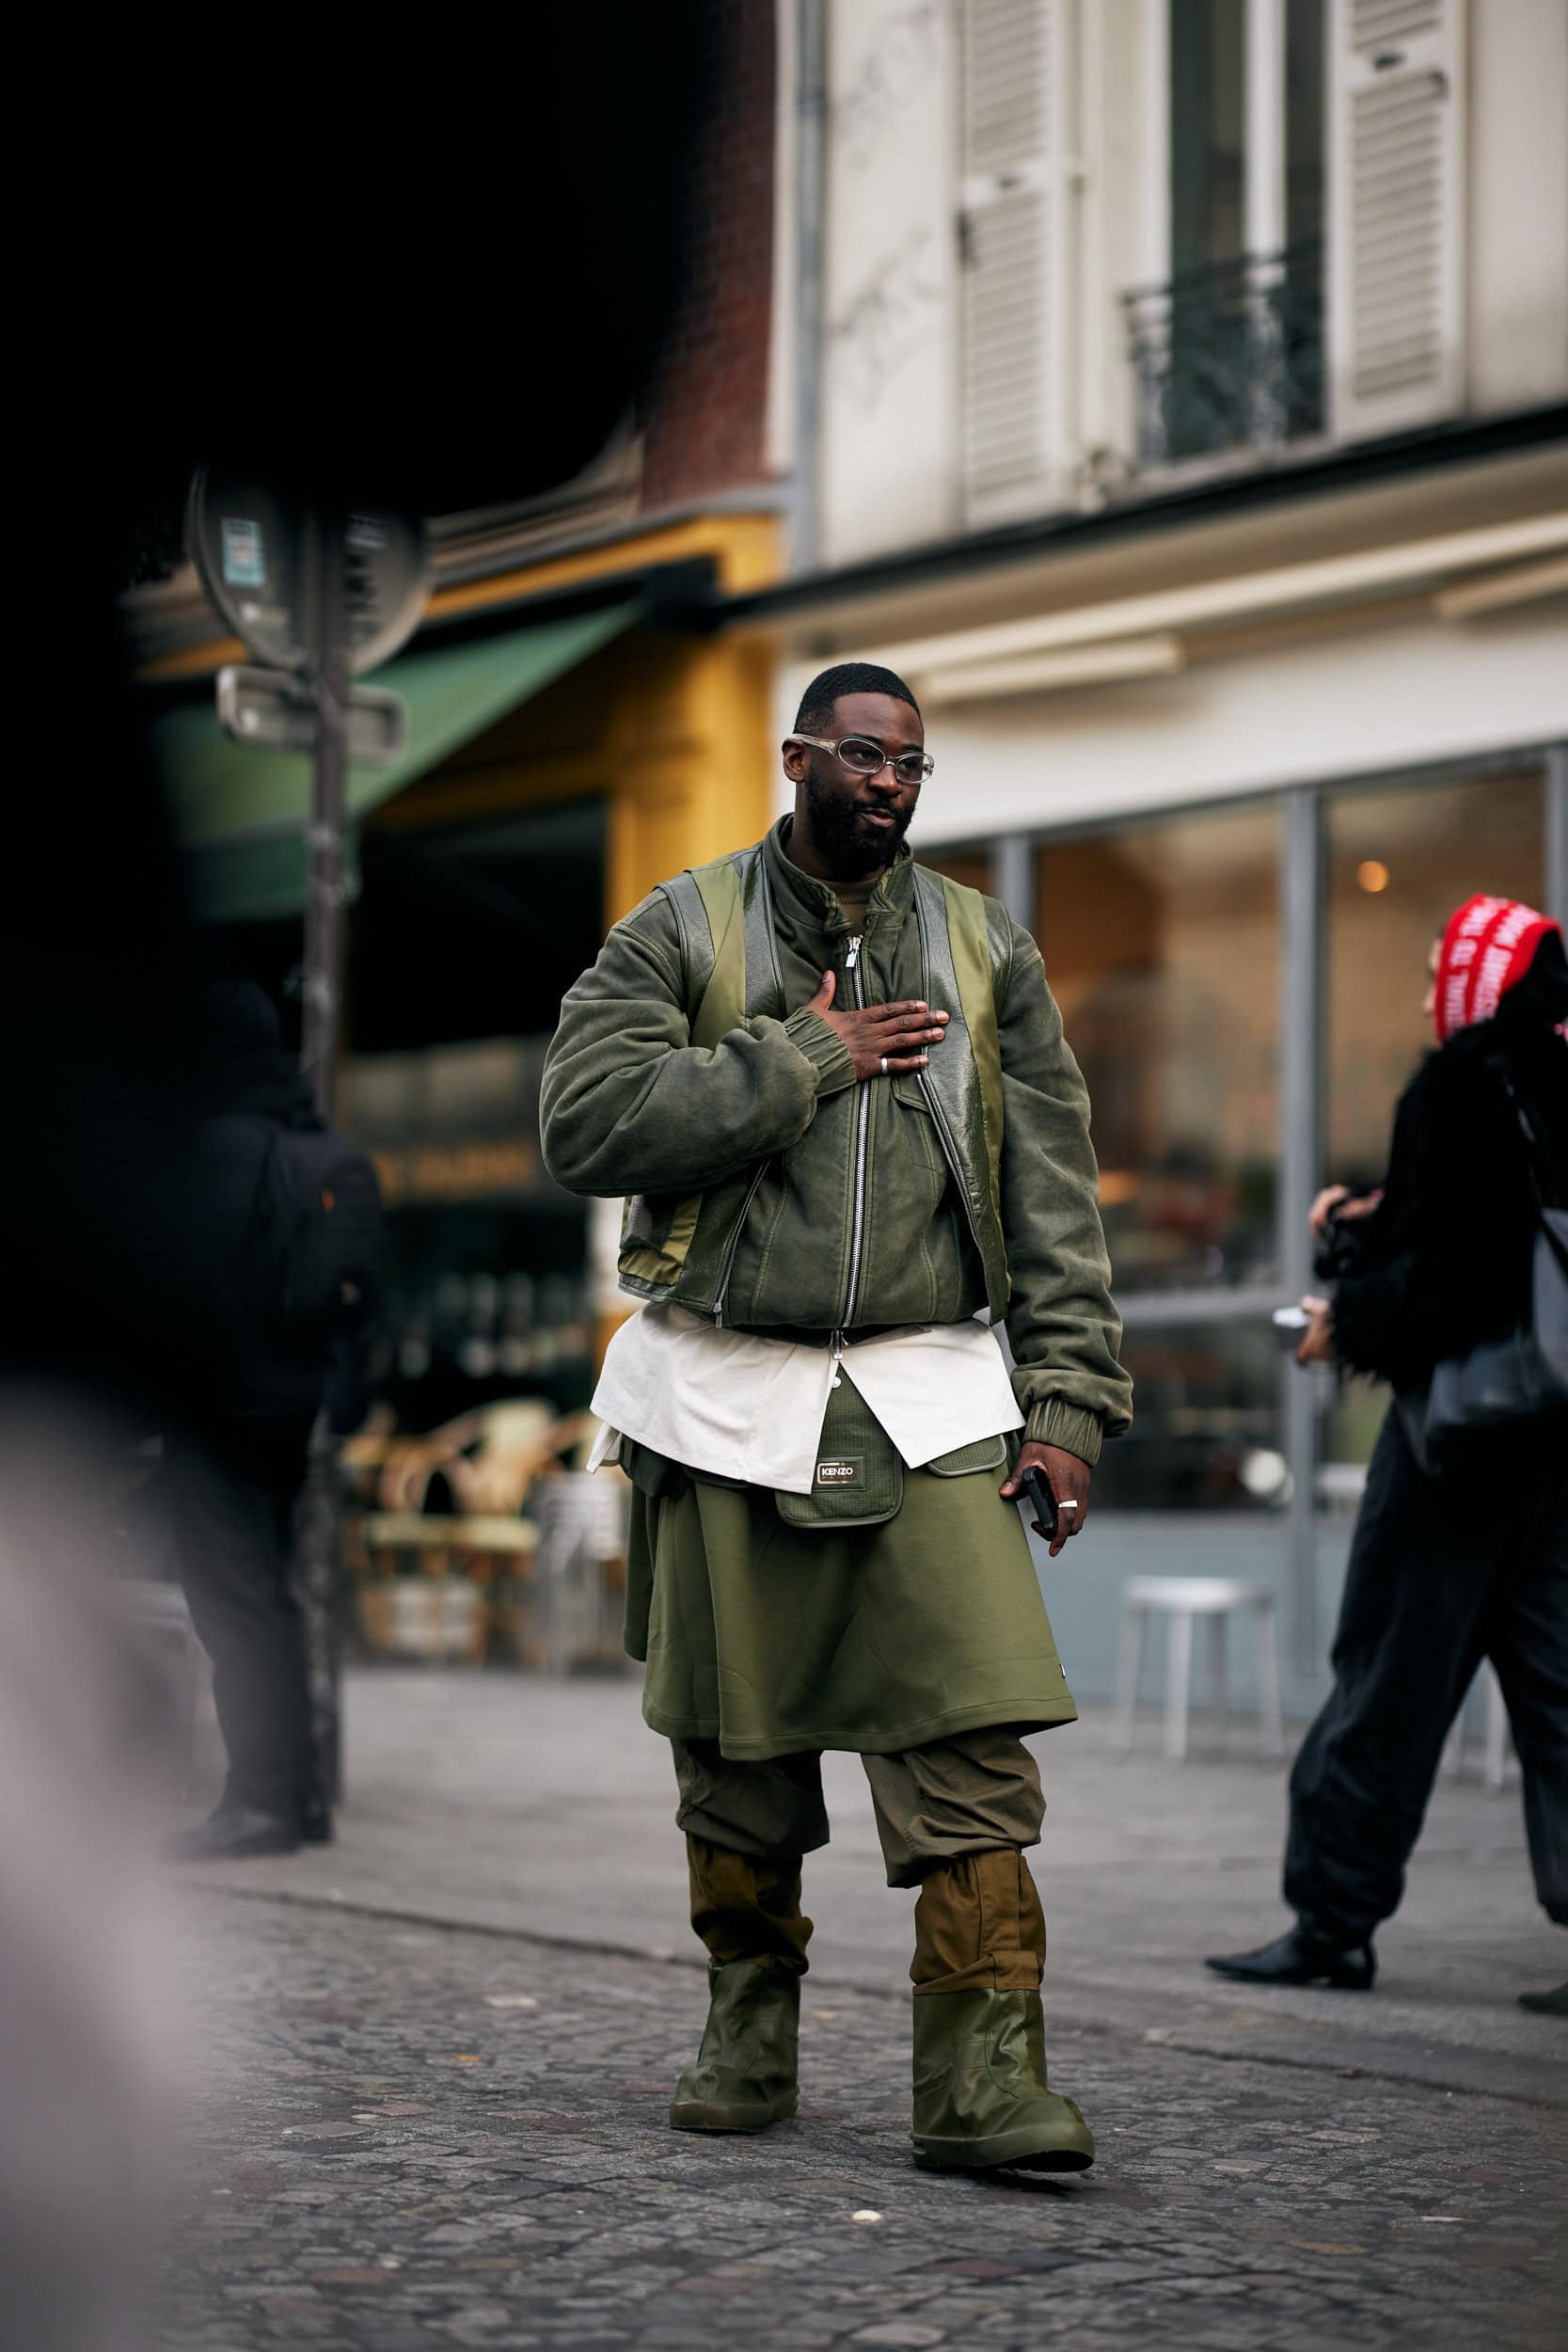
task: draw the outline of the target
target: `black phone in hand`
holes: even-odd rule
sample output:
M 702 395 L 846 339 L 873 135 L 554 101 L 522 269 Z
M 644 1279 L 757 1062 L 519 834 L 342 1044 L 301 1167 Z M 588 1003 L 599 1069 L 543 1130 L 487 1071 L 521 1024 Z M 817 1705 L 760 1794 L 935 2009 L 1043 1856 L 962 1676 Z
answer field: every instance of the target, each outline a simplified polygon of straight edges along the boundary
M 1055 1540 L 1059 1532 L 1058 1513 L 1054 1496 L 1043 1471 L 1037 1466 L 1030 1466 L 1022 1474 L 1023 1486 L 1036 1514 L 1037 1531 L 1048 1542 Z

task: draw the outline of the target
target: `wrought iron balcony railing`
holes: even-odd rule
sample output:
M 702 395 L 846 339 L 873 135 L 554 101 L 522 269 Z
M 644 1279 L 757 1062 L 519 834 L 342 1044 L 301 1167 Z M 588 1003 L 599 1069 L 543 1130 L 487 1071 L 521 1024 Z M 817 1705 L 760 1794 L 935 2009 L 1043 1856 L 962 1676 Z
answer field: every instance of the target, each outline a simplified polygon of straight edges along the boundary
M 1315 242 L 1272 256 L 1253 256 L 1182 273 L 1164 286 L 1123 294 L 1136 389 L 1136 446 L 1140 469 L 1250 449 L 1264 452 L 1323 430 L 1324 420 L 1323 246 Z

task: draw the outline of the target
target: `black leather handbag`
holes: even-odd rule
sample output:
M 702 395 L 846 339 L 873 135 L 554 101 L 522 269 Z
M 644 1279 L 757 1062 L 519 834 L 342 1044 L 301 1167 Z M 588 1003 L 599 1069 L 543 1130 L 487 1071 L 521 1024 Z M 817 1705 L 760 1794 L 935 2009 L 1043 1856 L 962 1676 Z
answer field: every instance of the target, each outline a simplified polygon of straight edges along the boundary
M 1568 1210 L 1548 1205 L 1537 1176 L 1533 1132 L 1505 1071 L 1500 1071 L 1523 1130 L 1538 1216 L 1528 1313 L 1508 1336 L 1481 1343 L 1465 1354 L 1439 1361 L 1424 1389 L 1402 1392 L 1396 1402 L 1405 1435 L 1420 1468 L 1432 1477 L 1446 1479 L 1495 1472 L 1501 1465 L 1534 1462 L 1568 1439 Z

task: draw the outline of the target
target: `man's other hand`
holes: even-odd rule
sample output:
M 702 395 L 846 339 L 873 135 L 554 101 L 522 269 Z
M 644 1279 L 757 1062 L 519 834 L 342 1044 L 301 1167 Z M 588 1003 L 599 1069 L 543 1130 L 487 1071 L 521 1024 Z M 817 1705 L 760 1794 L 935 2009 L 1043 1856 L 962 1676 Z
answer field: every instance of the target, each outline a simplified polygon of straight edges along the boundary
M 836 974 L 829 969 L 808 1007 L 840 1036 L 850 1055 L 858 1079 L 916 1072 L 925 1067 L 928 1057 L 927 1048 L 941 1041 L 949 1018 L 946 1012 L 933 1011 L 923 1002 L 909 1001 L 837 1011 L 832 1009 L 836 991 Z
M 1060 1448 L 1031 1441 L 1024 1443 L 1014 1470 L 999 1490 L 1003 1501 L 1016 1502 L 1023 1492 L 1022 1478 L 1030 1468 L 1040 1470 L 1056 1502 L 1059 1533 L 1050 1546 L 1050 1557 L 1056 1558 L 1067 1541 L 1082 1532 L 1087 1516 L 1091 1476 L 1090 1467 L 1077 1455 Z M 1044 1533 L 1036 1521 L 1037 1532 Z

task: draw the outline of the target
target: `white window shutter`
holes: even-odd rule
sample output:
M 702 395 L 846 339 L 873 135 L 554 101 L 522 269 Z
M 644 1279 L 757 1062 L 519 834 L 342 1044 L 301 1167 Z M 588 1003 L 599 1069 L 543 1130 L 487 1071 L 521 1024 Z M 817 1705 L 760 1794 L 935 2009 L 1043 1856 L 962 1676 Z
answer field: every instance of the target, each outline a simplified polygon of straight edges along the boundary
M 1331 0 L 1329 103 L 1329 367 L 1332 429 L 1339 438 L 1359 438 L 1414 427 L 1459 412 L 1465 399 L 1465 26 L 1469 0 Z
M 958 0 L 958 136 L 960 193 L 961 451 L 965 520 L 975 526 L 1064 504 L 1071 499 L 1070 366 L 1069 0 Z

